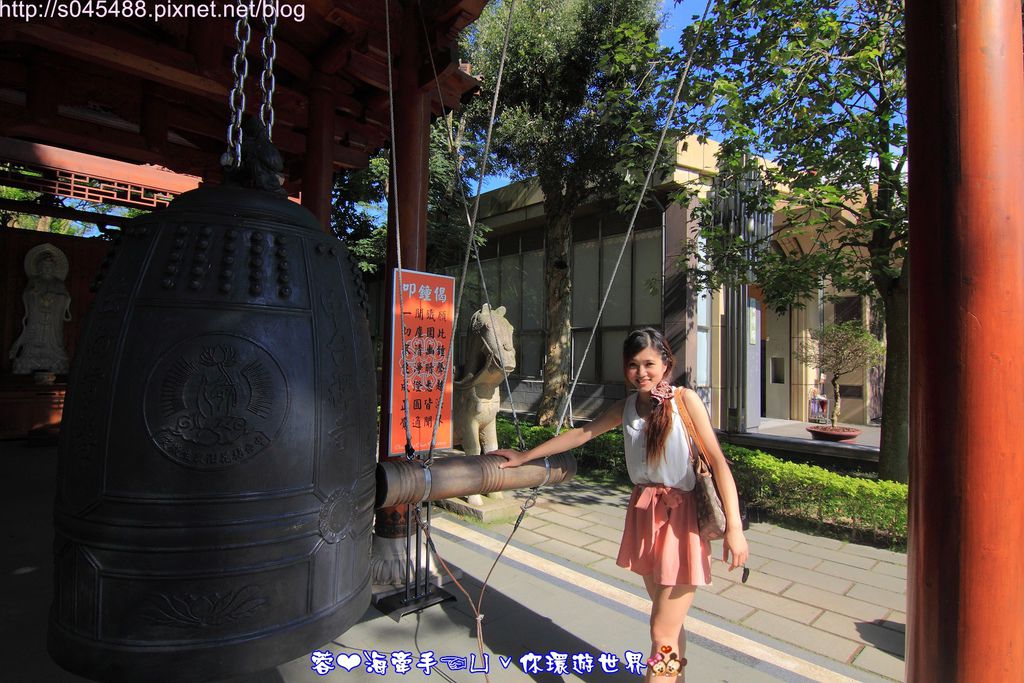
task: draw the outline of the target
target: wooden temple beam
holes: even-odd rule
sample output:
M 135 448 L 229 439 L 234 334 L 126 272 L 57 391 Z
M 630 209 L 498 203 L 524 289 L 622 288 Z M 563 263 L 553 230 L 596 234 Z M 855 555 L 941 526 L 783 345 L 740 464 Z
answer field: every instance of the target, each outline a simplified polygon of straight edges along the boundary
M 332 38 L 318 53 L 313 59 L 316 69 L 326 74 L 335 74 L 348 64 L 352 52 L 356 50 L 364 52 L 366 47 L 366 32 L 350 32 L 340 29 Z
M 302 205 L 309 209 L 326 232 L 330 232 L 330 219 L 331 191 L 333 183 L 334 158 L 337 153 L 334 137 L 334 111 L 333 94 L 330 89 L 327 75 L 318 75 L 313 77 L 310 84 L 310 106 L 302 180 Z
M 42 124 L 35 120 L 23 109 L 0 103 L 0 128 L 7 136 L 29 140 L 44 140 L 49 144 L 85 151 L 92 154 L 139 163 L 169 165 L 168 159 L 172 159 L 174 169 L 187 174 L 203 176 L 208 174 L 211 166 L 216 166 L 217 156 L 207 151 L 192 149 L 179 145 L 173 145 L 164 153 L 148 149 L 144 136 L 138 133 L 113 129 L 98 124 L 62 116 L 55 117 L 54 124 Z
M 129 178 L 133 184 L 158 192 L 179 193 L 193 189 L 198 186 L 199 178 L 186 176 L 151 166 L 142 166 L 72 151 L 48 145 L 0 137 L 0 159 L 16 163 L 56 170 L 72 171 L 101 179 Z
M 225 62 L 224 49 L 225 40 L 229 37 L 233 38 L 233 34 L 229 29 L 230 24 L 226 22 L 220 22 L 213 20 L 192 18 L 188 23 L 187 48 L 195 61 L 197 72 L 205 76 L 210 76 L 223 70 Z
M 58 205 L 44 205 L 37 202 L 23 201 L 0 198 L 0 211 L 41 216 L 45 216 L 101 225 L 122 227 L 130 221 L 129 217 L 80 210 Z
M 36 23 L 24 23 L 12 32 L 27 42 L 59 54 L 70 56 L 90 64 L 98 65 L 113 72 L 127 74 L 212 101 L 226 103 L 232 84 L 230 71 L 225 69 L 216 76 L 200 75 L 194 55 L 166 46 L 154 46 L 150 43 L 139 44 L 139 39 L 131 33 L 109 28 L 93 28 L 87 32 L 75 33 L 53 26 Z M 307 96 L 290 88 L 277 85 L 274 96 L 275 116 L 281 123 L 300 127 L 306 125 Z M 257 68 L 250 64 L 250 76 L 245 83 L 247 110 L 251 114 L 258 111 L 261 98 Z
M 52 66 L 48 61 L 35 54 L 29 67 L 26 88 L 26 107 L 30 116 L 41 124 L 51 124 L 57 119 L 60 95 L 57 89 L 50 87 L 50 80 L 47 74 L 51 73 Z
M 229 87 L 219 80 L 198 74 L 196 60 L 191 54 L 168 47 L 145 42 L 130 32 L 87 24 L 82 31 L 72 31 L 39 22 L 26 22 L 15 27 L 12 32 L 22 40 L 57 53 L 72 56 L 117 72 L 126 73 L 206 97 L 226 101 Z
M 143 95 L 139 114 L 140 132 L 146 142 L 147 147 L 155 152 L 162 153 L 166 151 L 168 146 L 168 109 L 167 102 L 147 88 L 147 92 Z

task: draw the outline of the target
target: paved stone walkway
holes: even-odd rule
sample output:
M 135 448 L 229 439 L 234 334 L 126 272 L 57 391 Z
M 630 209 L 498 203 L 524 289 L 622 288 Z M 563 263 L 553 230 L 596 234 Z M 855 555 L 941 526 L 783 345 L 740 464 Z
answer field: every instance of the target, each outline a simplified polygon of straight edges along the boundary
M 694 616 L 713 615 L 731 623 L 830 659 L 894 680 L 904 680 L 906 554 L 790 530 L 770 524 L 754 523 L 746 534 L 752 553 L 747 565 L 752 571 L 746 585 L 739 582 L 738 572 L 729 573 L 724 562 L 712 561 L 713 585 L 696 593 Z M 515 542 L 588 569 L 614 582 L 625 582 L 643 590 L 642 578 L 617 566 L 614 561 L 623 527 L 628 491 L 613 492 L 580 480 L 546 490 L 514 536 Z M 510 523 L 488 525 L 496 533 L 505 537 L 513 529 Z M 721 559 L 721 541 L 714 543 L 712 557 Z
M 752 552 L 750 581 L 744 585 L 713 562 L 714 586 L 700 591 L 688 621 L 688 681 L 742 683 L 876 682 L 903 679 L 905 557 L 900 554 L 799 533 L 766 524 L 754 524 L 748 534 Z M 532 680 L 567 682 L 639 681 L 634 674 L 524 674 L 517 659 L 529 650 L 623 654 L 646 647 L 649 603 L 639 577 L 614 565 L 628 495 L 576 480 L 545 491 L 491 577 L 484 602 L 485 648 L 491 659 L 491 682 Z M 55 449 L 28 449 L 8 442 L 0 445 L 6 476 L 0 480 L 0 525 L 6 552 L 0 559 L 0 601 L 6 618 L 0 621 L 0 650 L 5 662 L 4 680 L 44 683 L 73 683 L 86 680 L 59 669 L 45 653 L 46 625 L 52 590 L 52 510 Z M 476 651 L 475 622 L 467 600 L 450 587 L 457 599 L 395 621 L 370 608 L 358 624 L 321 647 L 335 654 L 404 651 L 466 656 Z M 435 534 L 441 556 L 457 567 L 474 599 L 511 527 L 508 523 L 480 525 L 445 514 L 435 515 Z M 310 683 L 314 681 L 378 682 L 382 678 L 358 666 L 351 671 L 335 670 L 325 678 L 312 671 L 308 653 L 273 670 L 230 683 Z M 439 668 L 429 678 L 415 669 L 402 680 L 484 681 L 483 675 Z

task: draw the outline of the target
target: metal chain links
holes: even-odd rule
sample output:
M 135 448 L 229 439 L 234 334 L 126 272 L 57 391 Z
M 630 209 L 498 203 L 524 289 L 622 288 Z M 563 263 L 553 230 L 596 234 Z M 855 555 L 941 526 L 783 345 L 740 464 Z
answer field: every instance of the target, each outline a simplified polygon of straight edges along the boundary
M 266 31 L 261 46 L 261 51 L 264 63 L 264 67 L 261 75 L 260 86 L 263 96 L 263 100 L 260 112 L 260 119 L 267 133 L 268 140 L 272 140 L 272 134 L 274 122 L 274 113 L 272 103 L 275 86 L 273 67 L 276 56 L 276 44 L 274 40 L 274 32 L 277 21 L 277 16 L 265 18 Z
M 248 63 L 246 57 L 246 50 L 251 37 L 251 33 L 247 17 L 243 16 L 235 23 L 235 38 L 238 49 L 232 60 L 232 72 L 234 76 L 234 84 L 229 96 L 229 106 L 231 115 L 227 133 L 227 151 L 221 156 L 221 166 L 237 168 L 240 164 L 242 139 L 242 117 L 245 110 L 245 103 L 244 82 L 248 74 Z

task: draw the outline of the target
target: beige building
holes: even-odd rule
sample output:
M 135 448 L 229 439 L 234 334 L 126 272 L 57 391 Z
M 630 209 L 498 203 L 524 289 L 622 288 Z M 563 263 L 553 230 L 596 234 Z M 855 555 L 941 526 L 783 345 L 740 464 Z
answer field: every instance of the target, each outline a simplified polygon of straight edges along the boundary
M 834 304 L 822 298 L 780 315 L 764 308 L 756 286 L 699 293 L 689 286 L 679 262 L 683 241 L 697 229 L 688 209 L 667 201 L 668 193 L 687 183 L 709 191 L 716 175 L 716 143 L 699 144 L 692 139 L 677 143 L 675 172 L 651 194 L 651 203 L 639 213 L 588 355 L 583 354 L 626 236 L 629 221 L 606 203 L 595 202 L 580 208 L 573 217 L 571 250 L 573 369 L 580 377 L 571 409 L 575 417 L 591 417 L 605 405 L 624 395 L 620 344 L 628 330 L 649 325 L 665 330 L 682 368 L 676 375 L 702 395 L 716 426 L 733 431 L 755 430 L 763 417 L 808 421 L 812 397 L 821 390 L 817 369 L 806 368 L 793 359 L 798 344 L 823 323 L 857 318 L 866 323 L 869 312 L 861 297 L 847 297 Z M 506 306 L 506 316 L 515 328 L 517 368 L 511 382 L 516 411 L 531 413 L 540 395 L 544 345 L 544 217 L 542 195 L 536 183 L 527 179 L 483 195 L 478 219 L 490 229 L 486 246 L 480 248 L 481 268 L 488 298 L 494 306 Z M 872 375 L 866 370 L 843 377 L 843 422 L 865 423 L 880 410 L 880 400 L 872 394 Z M 460 319 L 460 340 L 470 316 L 484 301 L 484 290 L 475 262 L 470 265 Z M 777 216 L 744 215 L 744 223 L 767 234 Z M 445 271 L 457 276 L 461 266 L 453 266 Z

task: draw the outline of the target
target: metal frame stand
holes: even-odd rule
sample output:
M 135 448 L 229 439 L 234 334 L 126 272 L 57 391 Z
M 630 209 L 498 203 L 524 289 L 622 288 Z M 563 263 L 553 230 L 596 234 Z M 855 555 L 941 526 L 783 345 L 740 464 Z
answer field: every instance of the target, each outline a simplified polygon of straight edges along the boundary
M 422 528 L 417 524 L 413 535 L 413 523 L 412 504 L 406 514 L 406 532 L 405 577 L 404 590 L 375 599 L 372 604 L 380 611 L 398 622 L 403 616 L 418 612 L 431 606 L 455 599 L 454 595 L 430 583 L 430 549 L 424 550 L 424 536 Z M 431 516 L 431 502 L 417 504 L 426 510 L 426 525 L 429 529 Z M 413 561 L 412 541 L 415 535 L 415 564 Z M 421 568 L 421 560 L 425 561 Z M 410 564 L 413 569 L 410 573 Z

